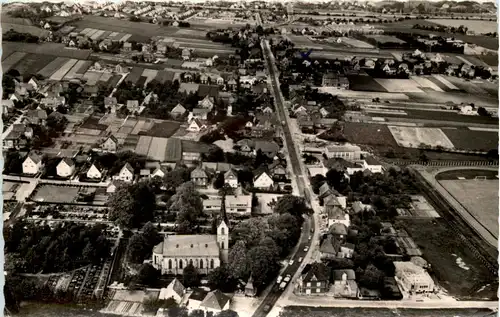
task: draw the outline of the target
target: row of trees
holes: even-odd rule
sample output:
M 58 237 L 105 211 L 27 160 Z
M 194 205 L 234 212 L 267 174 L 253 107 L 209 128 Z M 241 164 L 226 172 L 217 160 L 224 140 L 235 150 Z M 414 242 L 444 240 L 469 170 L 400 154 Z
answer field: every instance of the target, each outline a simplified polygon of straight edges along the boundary
M 6 227 L 4 231 L 6 262 L 6 271 L 10 274 L 17 273 L 47 273 L 69 271 L 86 265 L 90 263 L 101 263 L 109 254 L 111 245 L 105 234 L 105 226 L 100 224 L 89 227 L 82 224 L 68 223 L 57 225 L 52 229 L 46 225 L 42 226 L 18 221 L 11 227 Z
M 3 40 L 8 41 L 17 42 L 34 43 L 38 43 L 39 41 L 39 37 L 31 34 L 29 33 L 24 33 L 18 32 L 13 29 L 11 29 L 2 35 L 3 39 Z

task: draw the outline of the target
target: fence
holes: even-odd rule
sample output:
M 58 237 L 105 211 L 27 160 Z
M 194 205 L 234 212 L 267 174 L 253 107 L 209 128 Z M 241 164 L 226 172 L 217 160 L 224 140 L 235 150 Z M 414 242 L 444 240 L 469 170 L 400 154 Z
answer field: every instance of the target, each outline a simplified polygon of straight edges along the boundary
M 498 166 L 500 162 L 496 161 L 420 161 L 414 160 L 416 161 L 394 161 L 388 162 L 395 165 L 404 166 L 412 165 L 435 166 Z

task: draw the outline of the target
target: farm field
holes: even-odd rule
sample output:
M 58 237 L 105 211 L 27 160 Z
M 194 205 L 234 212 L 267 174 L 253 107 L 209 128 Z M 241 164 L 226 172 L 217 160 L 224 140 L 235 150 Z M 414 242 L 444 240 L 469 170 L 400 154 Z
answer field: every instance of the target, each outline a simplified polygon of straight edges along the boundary
M 62 80 L 65 75 L 78 61 L 79 60 L 74 59 L 70 59 L 64 64 L 54 73 L 51 75 L 50 79 L 53 80 L 58 81 Z
M 342 42 L 350 46 L 357 48 L 374 48 L 374 46 L 368 43 L 352 38 L 345 37 L 341 37 Z
M 498 24 L 494 21 L 467 20 L 442 19 L 427 19 L 431 22 L 440 25 L 458 28 L 462 25 L 468 28 L 468 30 L 475 32 L 477 34 L 482 34 L 486 33 L 497 32 Z
M 33 201 L 38 201 L 58 203 L 68 203 L 73 202 L 76 198 L 80 189 L 79 187 L 64 186 L 48 185 L 40 185 L 35 189 L 36 193 L 32 198 Z
M 140 78 L 143 72 L 144 72 L 144 68 L 137 67 L 133 67 L 129 74 L 128 75 L 125 80 L 135 84 Z
M 433 220 L 421 219 L 402 219 L 397 221 L 396 225 L 405 228 L 423 253 L 423 257 L 432 265 L 433 271 L 438 281 L 440 286 L 446 289 L 449 295 L 456 297 L 462 300 L 468 300 L 477 299 L 482 300 L 495 298 L 497 293 L 498 283 L 492 283 L 492 276 L 488 269 L 473 255 L 469 248 L 463 244 L 454 231 L 449 228 L 446 220 L 438 218 Z M 460 267 L 458 263 L 464 261 L 466 268 Z
M 180 123 L 173 121 L 163 121 L 165 122 L 155 123 L 154 124 L 146 134 L 147 135 L 155 137 L 159 137 L 168 138 L 172 136 L 179 128 L 180 127 Z
M 61 57 L 57 57 L 57 58 L 38 71 L 38 74 L 42 75 L 45 78 L 49 78 L 53 74 L 69 60 L 68 58 Z
M 50 32 L 46 30 L 35 26 L 25 25 L 14 23 L 9 23 L 2 20 L 1 25 L 2 30 L 8 31 L 8 30 L 12 29 L 17 32 L 23 33 L 27 33 L 40 37 L 46 37 L 49 33 Z
M 6 59 L 2 61 L 2 68 L 3 72 L 5 72 L 9 70 L 17 63 L 23 59 L 26 54 L 27 53 L 19 52 L 15 52 L 11 54 L 6 58 Z
M 442 172 L 436 175 L 435 179 L 439 181 L 446 180 L 457 180 L 460 176 L 464 179 L 474 179 L 478 176 L 485 176 L 489 180 L 497 180 L 498 171 L 486 169 L 473 169 L 471 166 L 471 169 L 464 169 L 450 170 Z
M 411 127 L 393 126 L 389 126 L 388 129 L 392 134 L 399 146 L 406 147 L 411 147 L 415 148 L 420 147 L 421 144 L 429 145 L 433 147 L 440 146 L 447 148 L 452 148 L 455 146 L 453 144 L 441 130 L 437 128 L 421 128 Z
M 411 78 L 419 87 L 432 89 L 436 91 L 443 92 L 444 92 L 440 87 L 430 80 L 424 77 L 416 76 L 412 76 Z
M 170 162 L 176 162 L 182 159 L 182 142 L 180 139 L 174 138 L 169 138 L 167 142 L 167 147 L 165 153 L 165 161 Z
M 12 68 L 17 70 L 23 76 L 30 74 L 34 74 L 36 73 L 56 58 L 57 57 L 49 55 L 33 54 L 27 54 L 23 59 L 12 67 Z
M 166 145 L 167 147 L 168 138 L 165 138 L 153 137 L 151 141 L 147 155 L 150 159 L 158 161 L 162 161 L 165 159 Z
M 315 307 L 293 306 L 285 306 L 279 317 L 362 317 L 368 316 L 383 317 L 434 317 L 438 316 L 443 317 L 454 317 L 458 316 L 465 317 L 482 317 L 491 312 L 489 310 L 467 309 L 404 309 L 374 308 L 355 308 L 333 307 Z
M 379 43 L 401 43 L 401 44 L 406 42 L 393 36 L 385 35 L 366 35 L 366 37 L 376 40 Z
M 78 59 L 88 59 L 91 53 L 91 50 L 82 50 L 76 49 L 66 48 L 64 44 L 54 43 L 45 43 L 39 44 L 16 42 L 2 42 L 2 50 L 24 52 L 24 53 L 41 54 Z
M 498 132 L 478 131 L 471 130 L 465 129 L 451 129 L 445 128 L 441 129 L 448 138 L 454 145 L 456 149 L 473 150 L 478 150 L 487 151 L 491 149 L 497 149 L 499 141 Z
M 481 124 L 489 124 L 498 126 L 498 120 L 494 118 L 490 117 L 475 116 L 463 115 L 458 114 L 458 112 L 442 111 L 436 111 L 414 110 L 405 108 L 403 109 L 407 114 L 404 118 L 417 119 L 421 119 L 447 121 L 459 122 Z M 387 114 L 383 116 L 390 117 L 397 117 L 401 115 L 398 115 Z
M 377 145 L 396 147 L 398 146 L 393 136 L 387 126 L 383 124 L 359 123 L 351 122 L 346 122 L 344 125 L 344 134 L 347 139 L 352 143 L 358 144 Z
M 448 102 L 454 102 L 455 104 L 468 103 L 473 103 L 477 106 L 482 106 L 487 107 L 494 108 L 498 107 L 498 97 L 495 97 L 488 94 L 472 94 L 460 92 L 440 92 L 429 90 L 424 93 L 413 93 L 409 92 L 404 94 L 409 98 L 414 101 L 419 101 L 427 103 L 439 103 L 444 104 Z
M 387 79 L 375 78 L 374 80 L 390 93 L 396 93 L 417 92 L 415 93 L 424 92 L 419 88 L 418 83 L 410 79 Z
M 366 75 L 348 75 L 349 82 L 350 84 L 350 90 L 361 91 L 387 92 L 387 90 L 369 75 L 365 74 Z

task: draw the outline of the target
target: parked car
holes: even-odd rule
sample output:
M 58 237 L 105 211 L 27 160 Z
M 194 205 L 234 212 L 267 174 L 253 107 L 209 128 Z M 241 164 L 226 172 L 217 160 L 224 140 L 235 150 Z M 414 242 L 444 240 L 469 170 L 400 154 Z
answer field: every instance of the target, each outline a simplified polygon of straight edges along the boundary
M 280 275 L 277 280 L 277 284 L 280 284 L 283 278 L 281 275 Z
M 289 265 L 293 265 L 294 261 L 295 260 L 290 260 L 289 263 Z
M 304 249 L 304 252 L 306 252 L 310 249 L 309 248 L 307 245 Z

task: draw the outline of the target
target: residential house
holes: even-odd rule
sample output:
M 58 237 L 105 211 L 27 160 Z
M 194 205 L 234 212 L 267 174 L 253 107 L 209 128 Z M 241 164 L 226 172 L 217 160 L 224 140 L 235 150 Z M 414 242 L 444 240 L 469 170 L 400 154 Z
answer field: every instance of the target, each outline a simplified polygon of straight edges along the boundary
M 126 163 L 122 168 L 119 173 L 115 178 L 115 179 L 130 183 L 131 182 L 134 180 L 134 174 L 135 172 L 133 167 L 128 163 Z
M 222 205 L 222 200 L 221 196 L 216 198 L 210 198 L 203 200 L 203 211 L 208 214 L 216 214 L 220 213 Z
M 60 162 L 56 167 L 56 171 L 58 176 L 61 177 L 70 177 L 75 171 L 75 164 L 72 159 L 68 158 L 63 158 Z
M 186 305 L 189 311 L 200 309 L 200 306 L 202 302 L 205 298 L 207 296 L 208 292 L 200 288 L 196 288 L 194 289 L 193 289 L 191 294 L 188 299 Z M 182 260 L 180 263 L 182 263 L 181 265 L 184 265 L 183 264 Z
M 116 97 L 105 97 L 104 100 L 104 104 L 105 108 L 110 109 L 111 109 L 111 113 L 115 113 L 117 108 L 117 101 Z
M 396 69 L 392 67 L 388 64 L 385 64 L 383 68 L 382 69 L 386 74 L 391 75 L 395 74 L 396 73 Z
M 183 60 L 188 60 L 190 59 L 191 53 L 189 49 L 185 48 L 182 51 L 182 55 L 181 55 Z
M 210 112 L 210 110 L 209 109 L 199 108 L 194 108 L 188 115 L 188 122 L 189 122 L 194 119 L 205 120 L 207 120 L 208 116 L 208 115 Z
M 253 181 L 253 185 L 255 188 L 264 189 L 268 189 L 274 185 L 274 182 L 271 176 L 265 171 L 256 171 L 254 175 L 255 175 Z
M 273 113 L 273 109 L 269 106 L 267 106 L 261 111 L 264 113 L 271 114 Z
M 345 239 L 346 238 L 348 233 L 348 229 L 346 225 L 342 223 L 333 223 L 330 227 L 329 225 L 328 234 L 333 236 L 341 240 Z
M 239 140 L 236 144 L 239 148 L 239 153 L 247 155 L 252 155 L 253 153 L 254 142 L 252 140 L 248 139 L 241 139 L 243 140 Z
M 425 269 L 417 265 L 410 261 L 406 262 L 394 261 L 393 263 L 395 267 L 395 275 L 400 285 L 407 292 L 411 294 L 421 294 L 430 293 L 434 292 L 435 286 L 434 281 Z
M 65 104 L 65 97 L 61 96 L 63 97 L 52 97 L 42 98 L 40 102 L 41 104 L 47 108 L 51 108 L 52 110 L 56 110 L 57 107 L 61 105 L 64 106 Z
M 224 183 L 229 185 L 232 188 L 237 188 L 238 186 L 238 179 L 237 174 L 234 169 L 230 168 L 224 175 Z
M 276 142 L 272 141 L 259 140 L 255 140 L 255 152 L 261 151 L 262 153 L 263 154 L 270 158 L 275 158 L 278 153 L 280 148 Z
M 351 226 L 350 225 L 350 218 L 348 213 L 347 213 L 338 206 L 325 206 L 325 212 L 327 213 L 328 217 L 328 225 L 329 227 L 336 223 L 343 224 L 347 227 Z
M 103 152 L 116 152 L 118 147 L 118 142 L 117 138 L 112 135 L 108 137 L 100 146 Z
M 216 84 L 220 86 L 222 86 L 224 83 L 224 78 L 220 76 L 217 76 L 216 79 Z
M 7 99 L 1 101 L 2 105 L 2 113 L 5 114 L 6 114 L 12 111 L 15 107 L 13 100 Z
M 168 172 L 168 171 L 167 167 L 161 166 L 160 166 L 153 171 L 151 175 L 152 178 L 157 177 L 163 178 Z
M 33 152 L 30 152 L 26 157 L 22 164 L 23 175 L 24 174 L 34 175 L 39 173 L 42 166 L 42 160 L 40 156 Z
M 227 83 L 227 88 L 230 90 L 235 90 L 237 87 L 237 82 L 234 78 L 230 78 Z
M 132 50 L 132 43 L 128 42 L 124 42 L 126 43 L 123 43 L 123 48 L 121 49 L 125 52 L 131 52 Z
M 107 194 L 114 193 L 118 187 L 122 184 L 122 181 L 118 180 L 114 180 L 112 181 L 111 181 L 106 190 Z
M 278 161 L 276 161 L 271 164 L 270 164 L 268 168 L 273 180 L 278 181 L 282 181 L 287 179 L 287 173 L 286 169 L 282 163 Z
M 214 106 L 214 98 L 210 96 L 206 95 L 204 99 L 198 102 L 198 106 L 201 108 L 212 110 Z
M 337 206 L 343 209 L 346 209 L 347 201 L 346 196 L 343 196 L 339 194 L 338 195 L 334 194 L 330 194 L 330 195 L 326 197 L 323 199 L 323 203 L 325 207 L 325 209 L 330 207 L 332 208 Z
M 27 146 L 27 140 L 33 138 L 33 129 L 23 124 L 13 124 L 11 131 L 4 137 L 3 142 L 3 147 L 7 149 L 19 148 L 23 148 Z
M 161 288 L 160 293 L 158 299 L 161 300 L 165 300 L 169 298 L 173 298 L 176 302 L 176 303 L 180 304 L 186 292 L 186 289 L 180 281 L 176 278 L 173 279 L 166 288 Z
M 179 103 L 172 109 L 170 113 L 172 116 L 173 117 L 177 118 L 183 116 L 186 112 L 187 111 L 185 107 L 184 107 Z
M 140 108 L 139 105 L 139 101 L 137 100 L 127 100 L 126 108 L 127 108 L 130 113 L 132 113 L 139 112 Z
M 349 89 L 349 82 L 347 78 L 344 75 L 337 72 L 338 73 L 327 73 L 323 75 L 322 82 L 322 86 L 325 87 L 335 87 L 341 89 Z
M 139 174 L 139 178 L 142 179 L 147 179 L 151 177 L 151 170 L 148 168 L 144 168 L 146 169 L 140 169 Z
M 230 297 L 226 295 L 217 289 L 208 293 L 201 303 L 199 309 L 203 310 L 206 314 L 210 313 L 217 314 L 224 310 L 228 310 L 230 307 Z
M 320 262 L 314 262 L 316 263 L 308 264 L 305 266 L 298 279 L 296 289 L 298 293 L 308 295 L 319 294 L 323 294 L 329 291 L 330 273 L 330 268 L 324 264 Z
M 372 209 L 372 206 L 368 204 L 364 204 L 360 201 L 356 201 L 352 203 L 351 208 L 352 209 L 352 213 L 356 214 L 362 212 L 366 210 L 367 211 Z
M 226 195 L 225 198 L 225 209 L 226 213 L 230 214 L 247 215 L 251 215 L 252 205 L 252 195 Z
M 92 179 L 101 179 L 102 177 L 102 171 L 100 167 L 95 163 L 93 163 L 88 170 L 86 174 L 87 178 Z
M 207 74 L 203 73 L 200 76 L 200 83 L 203 84 L 208 84 L 209 76 Z
M 35 77 L 31 77 L 29 81 L 28 80 L 28 84 L 30 84 L 34 89 L 35 90 L 37 91 L 41 86 L 41 85 L 40 81 L 36 78 Z
M 196 118 L 192 120 L 191 121 L 186 129 L 187 131 L 194 132 L 199 132 L 207 127 L 206 126 L 206 125 L 202 123 L 199 119 Z
M 373 173 L 381 173 L 383 172 L 383 168 L 382 164 L 378 160 L 371 156 L 365 156 L 364 159 L 364 167 L 367 171 L 368 170 Z
M 328 234 L 326 238 L 321 242 L 319 251 L 321 259 L 347 258 L 352 258 L 355 248 L 354 244 L 346 242 L 345 237 L 342 237 L 331 234 Z
M 191 172 L 190 177 L 191 180 L 195 185 L 200 186 L 206 186 L 208 183 L 208 176 L 206 172 L 206 171 L 199 167 L 197 167 Z
M 335 195 L 335 193 L 336 191 L 330 187 L 326 181 L 320 186 L 318 193 L 318 198 L 323 199 L 331 195 Z
M 356 281 L 355 274 L 354 270 L 350 269 L 344 269 L 340 270 L 333 270 L 333 281 L 334 279 L 333 292 L 335 297 L 348 298 L 354 299 L 358 297 L 358 287 Z

